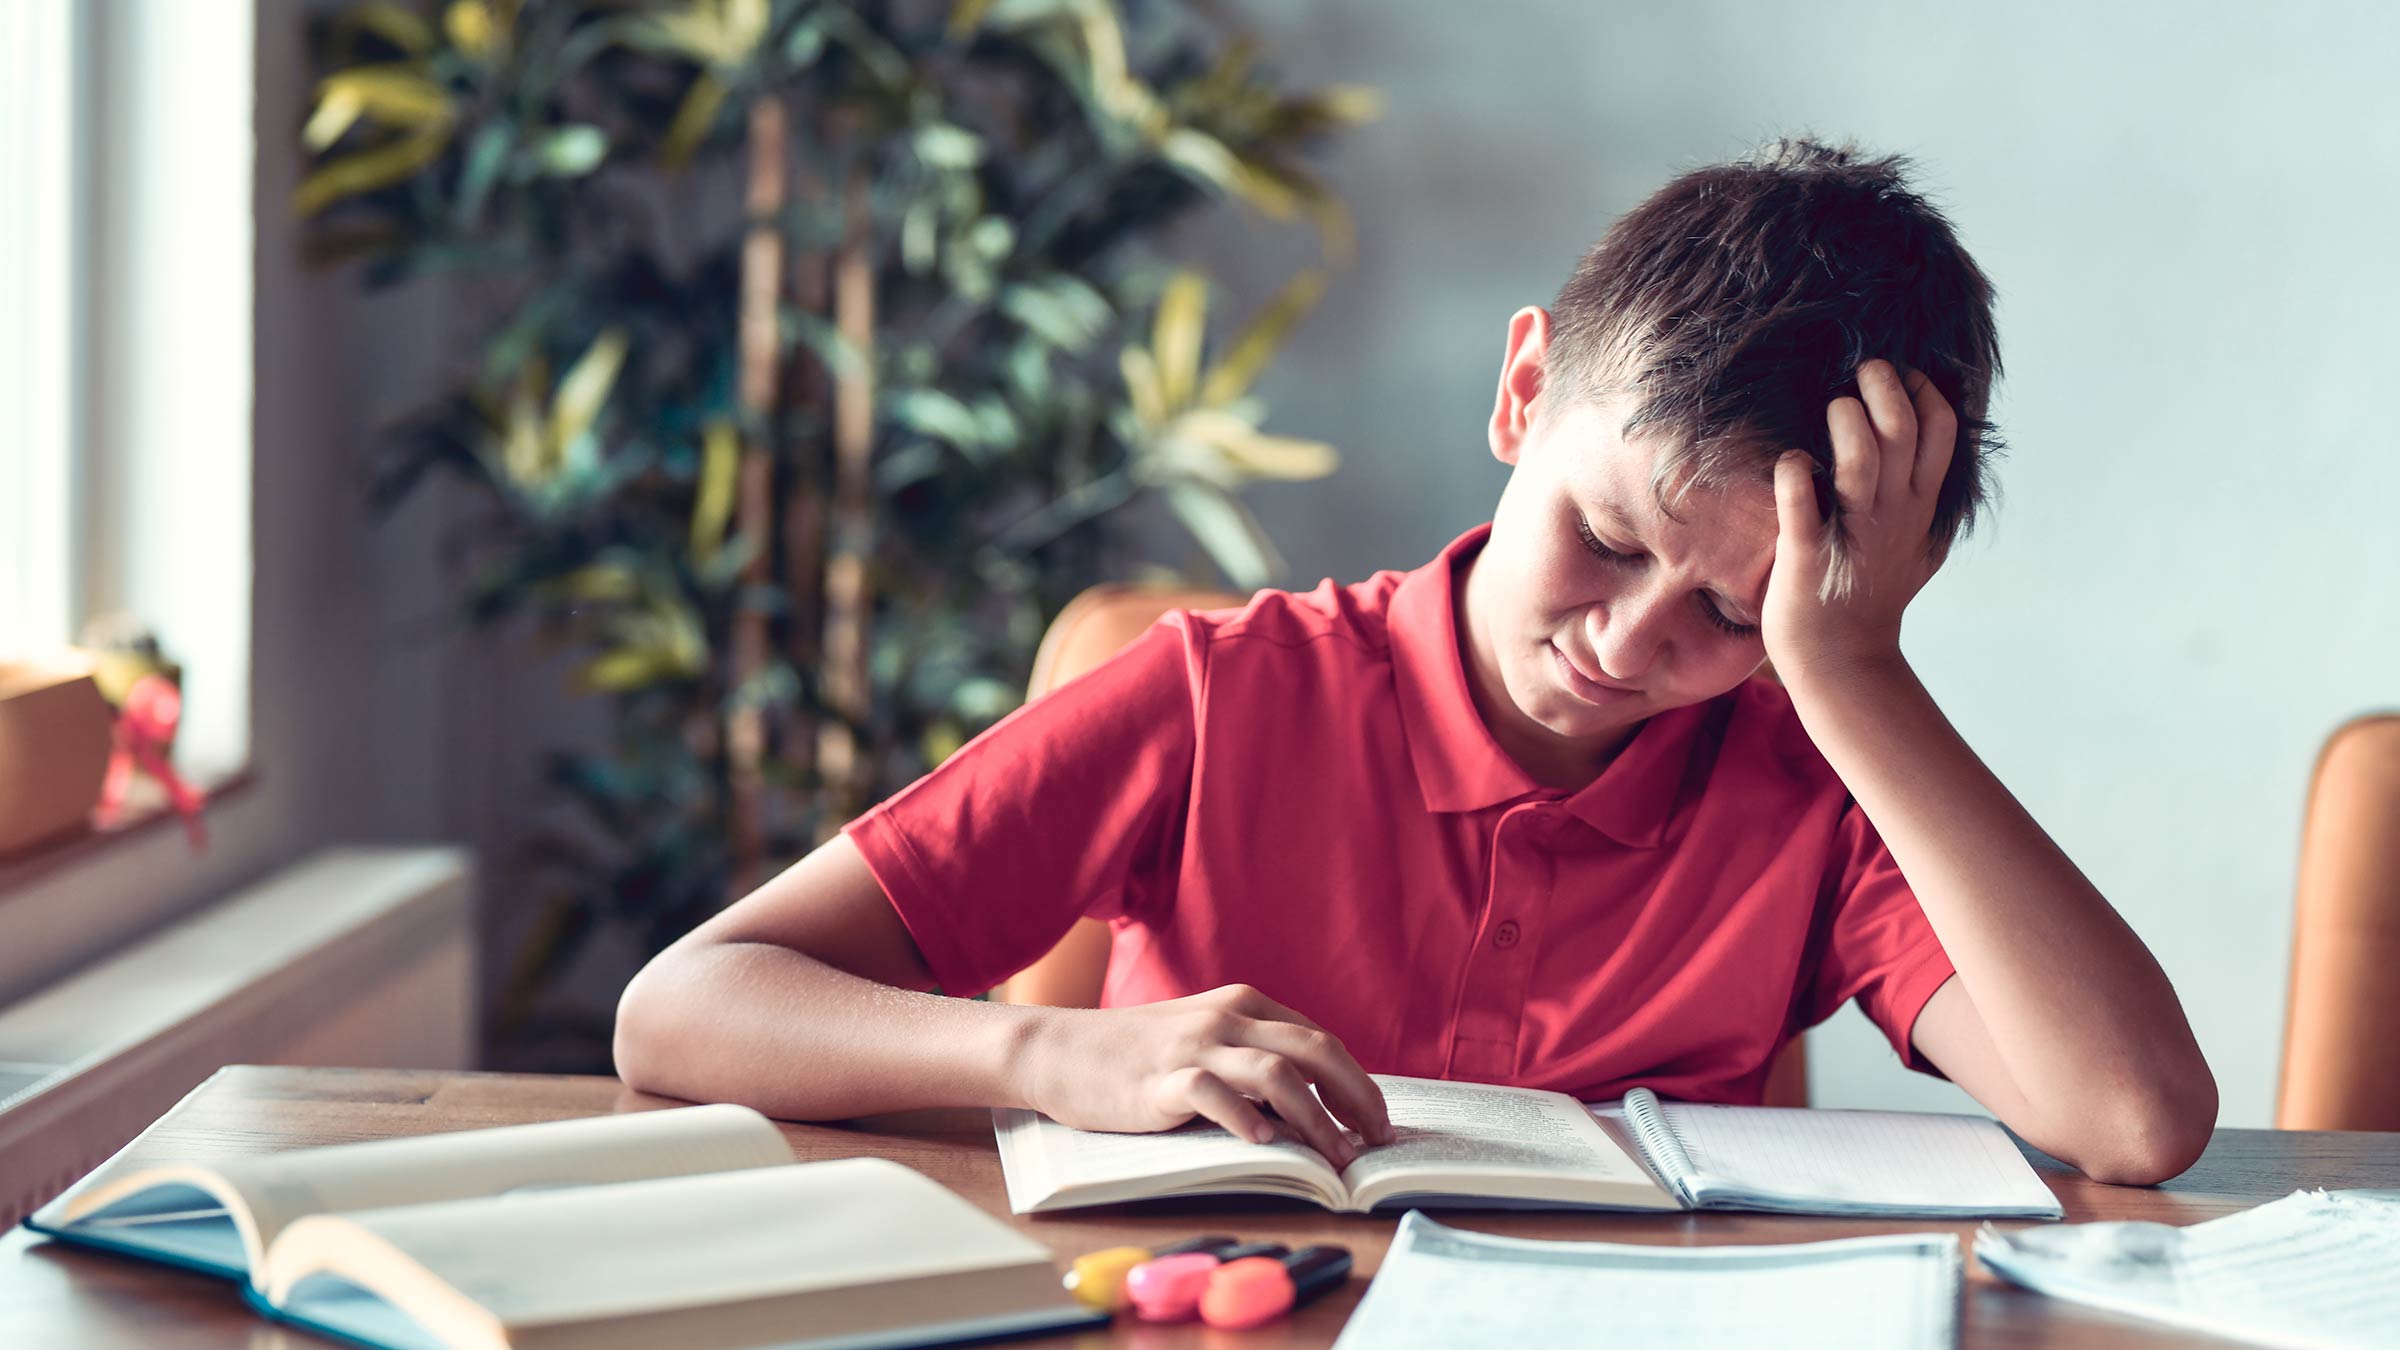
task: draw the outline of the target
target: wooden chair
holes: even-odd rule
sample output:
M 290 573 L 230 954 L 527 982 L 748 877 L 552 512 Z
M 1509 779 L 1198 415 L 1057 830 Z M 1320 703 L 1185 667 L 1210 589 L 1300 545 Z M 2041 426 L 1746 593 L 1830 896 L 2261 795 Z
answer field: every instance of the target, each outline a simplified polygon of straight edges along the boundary
M 2400 713 L 2356 718 L 2333 732 L 2319 756 L 2309 790 L 2296 886 L 2292 965 L 2276 1125 L 2288 1129 L 2400 1131 L 2400 1057 L 2392 1046 L 2400 1034 Z
M 1028 698 L 1034 698 L 1102 662 L 1145 632 L 1160 616 L 1172 610 L 1224 608 L 1245 604 L 1245 597 L 1228 592 L 1102 584 L 1078 595 L 1061 613 L 1044 636 L 1029 681 Z M 1066 1007 L 1097 1007 L 1111 942 L 1105 923 L 1082 919 L 1053 950 L 994 990 L 993 998 L 1010 1003 Z M 1807 1080 L 1804 1043 L 1796 1038 L 1777 1058 L 1765 1090 L 1766 1105 L 1806 1106 Z

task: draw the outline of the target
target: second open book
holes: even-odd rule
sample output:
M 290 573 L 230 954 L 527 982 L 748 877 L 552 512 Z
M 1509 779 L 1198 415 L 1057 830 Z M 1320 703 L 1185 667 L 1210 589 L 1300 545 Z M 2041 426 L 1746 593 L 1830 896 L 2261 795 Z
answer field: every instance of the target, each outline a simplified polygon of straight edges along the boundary
M 1977 1117 L 1666 1103 L 1644 1088 L 1629 1092 L 1622 1109 L 1587 1107 L 1564 1093 L 1377 1075 L 1398 1138 L 1337 1171 L 1318 1152 L 1298 1142 L 1249 1143 L 1204 1120 L 1158 1135 L 1081 1132 L 1022 1109 L 994 1112 L 1012 1210 L 1023 1213 L 1161 1197 L 1224 1194 L 1281 1194 L 1349 1212 L 1401 1205 L 1560 1206 L 1632 1210 L 1734 1209 L 1826 1214 L 1943 1217 L 2060 1216 L 2058 1201 L 1995 1122 Z

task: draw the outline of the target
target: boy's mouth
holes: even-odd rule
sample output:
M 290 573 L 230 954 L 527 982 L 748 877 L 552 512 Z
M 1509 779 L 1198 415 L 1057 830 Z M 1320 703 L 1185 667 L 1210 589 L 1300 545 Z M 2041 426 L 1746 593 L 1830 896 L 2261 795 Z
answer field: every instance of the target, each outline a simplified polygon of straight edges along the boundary
M 1602 704 L 1622 699 L 1638 693 L 1637 689 L 1605 682 L 1586 673 L 1572 660 L 1558 643 L 1553 641 L 1548 644 L 1562 680 L 1573 694 L 1587 702 Z

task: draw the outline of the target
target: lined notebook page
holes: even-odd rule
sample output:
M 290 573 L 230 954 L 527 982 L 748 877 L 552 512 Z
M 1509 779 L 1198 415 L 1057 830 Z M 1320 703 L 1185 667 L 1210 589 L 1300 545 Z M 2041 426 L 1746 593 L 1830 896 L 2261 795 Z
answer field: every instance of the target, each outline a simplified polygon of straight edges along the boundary
M 1688 1152 L 1695 1170 L 1728 1192 L 1816 1198 L 1873 1206 L 2057 1212 L 2057 1200 L 1996 1123 L 1981 1117 L 1885 1112 L 1744 1107 L 1668 1102 L 1661 1110 Z

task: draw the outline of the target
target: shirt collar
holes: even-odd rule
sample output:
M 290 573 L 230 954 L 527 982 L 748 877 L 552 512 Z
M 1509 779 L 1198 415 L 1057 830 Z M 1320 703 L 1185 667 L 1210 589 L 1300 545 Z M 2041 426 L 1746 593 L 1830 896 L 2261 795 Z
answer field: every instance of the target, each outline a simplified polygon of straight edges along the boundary
M 1405 575 L 1393 594 L 1387 621 L 1398 697 L 1412 765 L 1425 807 L 1438 813 L 1475 811 L 1521 799 L 1563 799 L 1568 811 L 1622 844 L 1643 848 L 1657 847 L 1678 796 L 1694 736 L 1708 705 L 1679 708 L 1651 717 L 1594 781 L 1571 795 L 1538 785 L 1493 739 L 1475 707 L 1467 681 L 1456 621 L 1456 568 L 1482 548 L 1492 527 L 1485 523 L 1454 540 L 1435 560 Z

